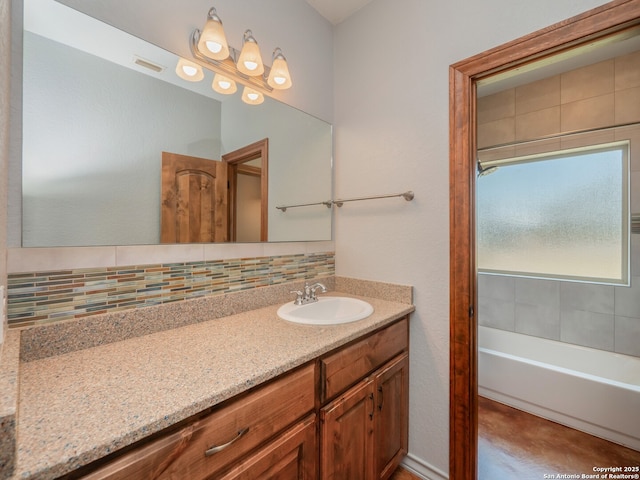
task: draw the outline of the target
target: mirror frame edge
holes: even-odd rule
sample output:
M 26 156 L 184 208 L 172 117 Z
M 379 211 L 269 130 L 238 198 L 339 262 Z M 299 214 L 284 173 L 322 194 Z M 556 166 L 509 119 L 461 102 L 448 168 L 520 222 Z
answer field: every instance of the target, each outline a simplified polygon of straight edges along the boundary
M 478 426 L 477 397 L 477 300 L 475 222 L 475 183 L 476 177 L 475 154 L 476 147 L 475 80 L 562 50 L 569 49 L 597 38 L 615 33 L 640 23 L 640 0 L 615 0 L 452 65 L 449 70 L 450 176 L 450 383 L 449 416 L 449 480 L 472 480 L 477 478 Z

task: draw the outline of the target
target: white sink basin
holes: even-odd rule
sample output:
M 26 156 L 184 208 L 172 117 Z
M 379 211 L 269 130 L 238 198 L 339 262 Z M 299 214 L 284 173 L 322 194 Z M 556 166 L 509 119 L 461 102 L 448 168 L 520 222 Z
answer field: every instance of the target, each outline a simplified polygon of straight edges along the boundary
M 295 323 L 315 325 L 332 325 L 348 323 L 363 319 L 372 314 L 374 310 L 372 306 L 368 303 L 359 299 L 344 297 L 334 297 L 328 296 L 319 298 L 317 302 L 310 303 L 303 305 L 295 305 L 293 301 L 283 305 L 278 309 L 277 313 L 280 318 Z

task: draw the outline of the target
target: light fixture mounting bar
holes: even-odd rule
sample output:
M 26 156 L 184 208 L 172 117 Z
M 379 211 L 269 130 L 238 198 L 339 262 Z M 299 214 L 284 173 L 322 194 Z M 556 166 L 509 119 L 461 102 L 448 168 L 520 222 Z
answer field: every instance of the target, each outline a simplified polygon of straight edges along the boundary
M 248 76 L 239 71 L 236 67 L 236 62 L 239 55 L 239 51 L 229 45 L 229 57 L 224 60 L 220 61 L 209 58 L 200 52 L 198 48 L 198 43 L 201 33 L 199 29 L 195 29 L 191 34 L 190 49 L 193 57 L 204 63 L 214 71 L 227 76 L 240 83 L 246 86 L 264 91 L 270 93 L 274 89 L 266 82 L 270 71 L 270 66 L 264 65 L 265 70 L 263 75 L 255 77 Z

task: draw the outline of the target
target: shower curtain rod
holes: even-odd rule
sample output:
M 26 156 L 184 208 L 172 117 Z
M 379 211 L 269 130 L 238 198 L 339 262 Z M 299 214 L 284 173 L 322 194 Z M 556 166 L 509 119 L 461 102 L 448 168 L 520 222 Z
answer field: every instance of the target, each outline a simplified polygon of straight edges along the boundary
M 477 153 L 494 150 L 511 146 L 523 145 L 537 142 L 547 140 L 586 133 L 600 132 L 618 128 L 621 128 L 633 126 L 639 126 L 640 122 L 630 122 L 627 123 L 604 127 L 595 127 L 590 129 L 576 130 L 561 133 L 542 136 L 535 139 L 509 142 L 477 149 Z
M 396 194 L 379 195 L 375 196 L 346 199 L 330 200 L 329 201 L 312 203 L 282 206 L 275 207 L 285 213 L 288 208 L 312 206 L 319 205 L 325 205 L 328 209 L 333 205 L 341 208 L 343 204 L 348 202 L 387 198 L 402 197 L 407 201 L 413 200 L 415 196 L 413 191 L 407 191 L 402 193 Z

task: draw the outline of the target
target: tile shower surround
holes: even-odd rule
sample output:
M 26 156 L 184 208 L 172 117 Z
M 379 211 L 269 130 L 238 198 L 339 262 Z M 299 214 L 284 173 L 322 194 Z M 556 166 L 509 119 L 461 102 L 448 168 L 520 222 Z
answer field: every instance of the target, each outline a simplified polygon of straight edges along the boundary
M 479 274 L 478 279 L 478 300 L 479 304 L 478 319 L 480 325 L 618 353 L 640 357 L 640 277 L 633 277 L 631 287 L 614 286 L 488 274 Z
M 70 269 L 54 271 L 11 273 L 8 278 L 8 322 L 11 327 L 23 327 L 132 309 L 213 295 L 217 295 L 312 278 L 330 277 L 335 274 L 334 252 L 325 252 L 263 257 L 205 261 L 96 268 Z
M 631 235 L 631 286 L 627 287 L 494 275 L 478 275 L 479 324 L 486 326 L 629 355 L 640 356 L 640 243 L 640 235 Z M 635 52 L 478 99 L 478 142 L 480 148 L 504 143 L 525 141 L 574 130 L 597 128 L 640 121 L 640 52 Z M 640 211 L 640 125 L 635 125 L 582 134 L 523 143 L 480 152 L 481 160 L 492 160 L 622 140 L 630 140 L 630 181 L 631 209 L 633 213 Z

